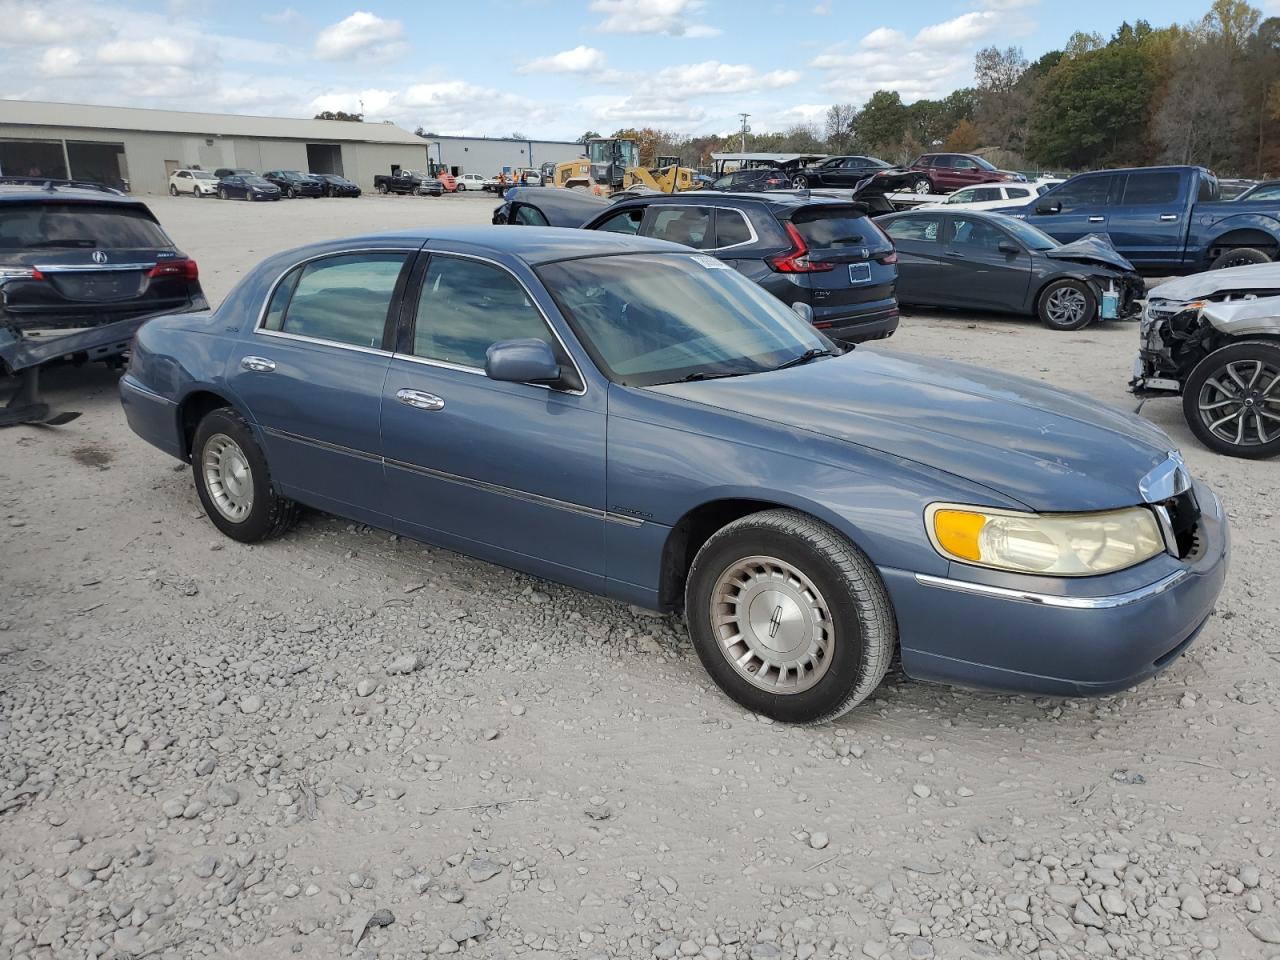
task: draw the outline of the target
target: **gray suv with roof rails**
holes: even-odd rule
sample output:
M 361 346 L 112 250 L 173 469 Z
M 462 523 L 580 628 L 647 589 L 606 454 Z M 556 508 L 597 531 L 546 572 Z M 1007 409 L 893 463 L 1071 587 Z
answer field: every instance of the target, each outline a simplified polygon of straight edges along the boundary
M 866 205 L 803 191 L 771 191 L 767 193 L 732 193 L 704 191 L 643 195 L 616 202 L 594 202 L 568 191 L 522 188 L 508 191 L 504 204 L 495 211 L 494 224 L 569 226 L 665 239 L 698 249 L 743 274 L 806 317 L 829 338 L 846 343 L 886 338 L 897 329 L 900 314 L 896 298 L 897 254 L 889 237 L 871 220 Z

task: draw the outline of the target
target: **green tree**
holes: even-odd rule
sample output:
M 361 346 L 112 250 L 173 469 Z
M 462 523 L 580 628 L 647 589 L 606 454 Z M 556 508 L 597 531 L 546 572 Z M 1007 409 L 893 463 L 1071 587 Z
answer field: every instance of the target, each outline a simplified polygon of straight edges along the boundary
M 353 122 L 363 122 L 363 114 L 349 113 L 342 111 L 322 111 L 314 116 L 314 119 Z
M 584 144 L 593 139 L 598 139 L 602 136 L 599 132 L 592 130 L 588 130 L 574 141 L 581 144 Z
M 853 149 L 859 112 L 855 104 L 833 104 L 828 110 L 825 121 L 826 144 L 829 151 L 836 154 L 841 154 Z
M 857 126 L 857 140 L 868 149 L 884 153 L 897 152 L 906 137 L 908 113 L 897 91 L 876 90 L 861 110 Z

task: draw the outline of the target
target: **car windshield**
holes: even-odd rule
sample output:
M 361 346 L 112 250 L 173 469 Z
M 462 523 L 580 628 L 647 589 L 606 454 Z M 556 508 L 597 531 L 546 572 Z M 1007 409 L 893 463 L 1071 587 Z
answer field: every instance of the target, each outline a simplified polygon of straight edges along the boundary
M 989 162 L 983 158 L 978 156 L 969 157 L 979 166 L 980 169 L 987 171 L 996 171 L 997 168 Z
M 597 365 L 615 382 L 635 386 L 756 373 L 771 370 L 814 351 L 835 351 L 829 341 L 775 298 L 715 258 L 701 255 L 635 254 L 570 260 L 545 265 L 537 271 Z
M 209 180 L 216 179 L 213 174 L 207 171 L 200 170 L 191 171 L 191 175 L 196 179 Z
M 1060 243 L 1036 227 L 1013 217 L 1005 217 L 1001 216 L 998 223 L 1028 249 L 1045 250 L 1056 248 Z
M 246 184 L 253 186 L 265 187 L 270 186 L 269 182 L 261 177 L 255 176 L 244 176 L 243 179 Z
M 61 248 L 89 248 L 112 249 L 172 247 L 172 243 L 157 223 L 141 211 L 121 205 L 105 205 L 41 203 L 15 203 L 5 205 L 0 212 L 0 249 Z

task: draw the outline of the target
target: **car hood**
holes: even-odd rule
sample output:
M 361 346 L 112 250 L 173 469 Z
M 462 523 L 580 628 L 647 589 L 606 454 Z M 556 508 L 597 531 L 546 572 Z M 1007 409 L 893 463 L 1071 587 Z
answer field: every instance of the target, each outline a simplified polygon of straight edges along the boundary
M 1044 255 L 1053 259 L 1106 266 L 1133 273 L 1135 269 L 1131 262 L 1121 255 L 1106 236 L 1098 234 L 1089 234 L 1078 240 L 1044 251 Z
M 1150 291 L 1149 298 L 1182 301 L 1211 297 L 1217 294 L 1238 291 L 1260 292 L 1270 290 L 1280 293 L 1280 263 L 1270 262 L 1208 271 L 1172 280 L 1158 285 Z
M 807 430 L 921 463 L 985 486 L 1040 512 L 1098 510 L 1142 503 L 1138 481 L 1167 458 L 1174 445 L 1161 430 L 1131 414 L 1037 382 L 964 364 L 859 348 L 846 355 L 780 371 L 733 378 L 655 386 L 651 390 L 743 415 Z

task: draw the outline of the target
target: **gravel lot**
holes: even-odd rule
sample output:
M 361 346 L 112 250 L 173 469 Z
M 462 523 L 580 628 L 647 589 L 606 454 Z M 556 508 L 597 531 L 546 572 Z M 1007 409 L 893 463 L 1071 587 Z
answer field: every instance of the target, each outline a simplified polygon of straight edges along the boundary
M 1189 652 L 1153 683 L 1101 701 L 1026 700 L 919 684 L 893 673 L 874 699 L 833 725 L 793 729 L 747 716 L 710 686 L 678 623 L 316 513 L 280 541 L 249 548 L 219 536 L 200 510 L 188 472 L 127 430 L 109 371 L 83 368 L 46 377 L 52 400 L 85 416 L 63 428 L 0 431 L 0 953 L 17 957 L 419 957 L 458 952 L 477 957 L 595 958 L 1021 957 L 1280 958 L 1280 657 L 1275 464 L 1217 458 L 1194 443 L 1174 401 L 1150 402 L 1144 412 L 1176 438 L 1193 470 L 1221 493 L 1234 524 L 1235 562 L 1215 618 Z M 240 203 L 147 198 L 179 245 L 198 260 L 211 301 L 221 300 L 241 271 L 271 252 L 310 240 L 386 227 L 489 221 L 492 196 Z M 937 312 L 906 317 L 892 348 L 996 365 L 1122 405 L 1137 330 L 1122 323 L 1054 335 L 1033 321 Z

